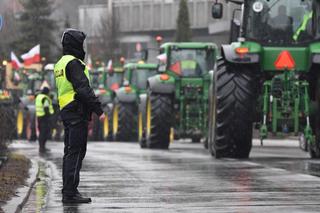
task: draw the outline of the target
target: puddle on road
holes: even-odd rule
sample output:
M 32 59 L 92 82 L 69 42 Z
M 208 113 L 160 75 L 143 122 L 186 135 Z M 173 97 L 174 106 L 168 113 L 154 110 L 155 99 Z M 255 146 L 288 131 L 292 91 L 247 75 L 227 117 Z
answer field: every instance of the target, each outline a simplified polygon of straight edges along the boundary
M 39 162 L 39 179 L 35 187 L 36 195 L 36 211 L 34 212 L 40 213 L 43 208 L 45 207 L 46 201 L 47 192 L 48 184 L 48 177 L 46 173 L 46 170 L 47 168 L 44 162 Z
M 37 181 L 31 193 L 28 201 L 24 207 L 22 211 L 22 212 L 27 213 L 39 213 L 44 212 L 44 208 L 46 207 L 48 191 L 48 186 L 50 179 L 48 175 L 47 174 L 48 164 L 47 166 L 45 162 L 39 160 L 38 164 L 39 168 L 38 177 Z

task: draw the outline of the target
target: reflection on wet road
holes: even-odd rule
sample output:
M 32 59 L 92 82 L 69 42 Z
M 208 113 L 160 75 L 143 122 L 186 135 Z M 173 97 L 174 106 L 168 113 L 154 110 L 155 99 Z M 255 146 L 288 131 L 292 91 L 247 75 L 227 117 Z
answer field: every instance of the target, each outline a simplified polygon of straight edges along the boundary
M 268 146 L 267 141 L 265 147 L 254 147 L 250 160 L 241 161 L 228 159 L 214 160 L 200 144 L 192 144 L 188 142 L 175 142 L 169 151 L 153 150 L 141 150 L 136 143 L 89 143 L 88 150 L 81 175 L 80 191 L 84 194 L 93 198 L 93 203 L 78 205 L 62 205 L 61 200 L 61 160 L 63 147 L 63 143 L 53 142 L 49 144 L 52 151 L 50 155 L 46 158 L 51 169 L 51 180 L 48 198 L 44 211 L 52 213 L 63 212 L 168 212 L 229 212 L 241 213 L 266 212 L 288 212 L 292 213 L 311 212 L 319 212 L 320 204 L 320 176 L 320 162 L 316 160 L 310 160 L 307 154 L 292 146 L 293 142 L 286 142 L 285 146 L 280 142 Z M 31 156 L 37 155 L 37 149 L 34 144 L 16 143 L 14 147 Z

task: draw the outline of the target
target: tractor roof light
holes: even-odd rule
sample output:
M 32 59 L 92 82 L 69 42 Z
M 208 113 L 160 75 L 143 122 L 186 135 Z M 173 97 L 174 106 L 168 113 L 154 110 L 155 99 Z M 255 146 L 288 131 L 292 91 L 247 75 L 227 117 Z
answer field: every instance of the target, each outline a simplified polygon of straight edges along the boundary
M 160 43 L 162 42 L 163 38 L 161 36 L 157 36 L 156 39 L 157 42 Z
M 235 49 L 235 52 L 239 55 L 244 55 L 248 53 L 249 53 L 249 48 L 247 47 L 239 47 Z
M 170 76 L 166 74 L 161 74 L 160 77 L 161 80 L 164 81 L 168 81 L 170 78 Z
M 126 86 L 125 89 L 126 94 L 127 93 L 131 93 L 132 92 L 132 88 L 130 86 Z

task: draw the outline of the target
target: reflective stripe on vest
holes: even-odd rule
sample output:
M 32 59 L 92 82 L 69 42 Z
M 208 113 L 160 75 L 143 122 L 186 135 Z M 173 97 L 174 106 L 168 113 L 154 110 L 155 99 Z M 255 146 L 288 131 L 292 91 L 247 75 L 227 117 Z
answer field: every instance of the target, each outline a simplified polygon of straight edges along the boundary
M 43 103 L 44 102 L 44 98 L 45 100 L 46 98 L 49 103 L 49 112 L 51 115 L 55 112 L 54 111 L 51 98 L 48 96 L 44 94 L 40 94 L 38 95 L 37 96 L 35 101 L 36 111 L 36 116 L 39 117 L 45 116 L 45 111 L 44 109 L 45 107 Z
M 70 81 L 67 79 L 66 74 L 66 70 L 67 64 L 71 61 L 75 59 L 79 60 L 85 67 L 85 68 L 84 72 L 90 83 L 89 71 L 87 67 L 84 62 L 71 55 L 64 55 L 55 65 L 54 69 L 54 73 L 56 85 L 58 92 L 58 98 L 60 109 L 62 109 L 74 100 L 74 95 L 76 94 Z

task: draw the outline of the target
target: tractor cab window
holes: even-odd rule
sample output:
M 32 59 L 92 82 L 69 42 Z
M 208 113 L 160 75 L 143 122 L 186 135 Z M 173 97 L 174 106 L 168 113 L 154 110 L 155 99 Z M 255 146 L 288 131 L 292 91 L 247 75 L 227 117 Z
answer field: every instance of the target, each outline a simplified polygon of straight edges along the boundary
M 122 84 L 123 78 L 123 73 L 118 72 L 114 72 L 114 73 L 108 75 L 107 82 L 107 84 L 108 88 L 114 91 L 118 89 L 119 89 Z
M 169 70 L 181 76 L 188 77 L 194 77 L 201 76 L 205 74 L 210 70 L 213 68 L 214 61 L 213 52 L 205 49 L 173 49 L 171 52 L 170 56 L 169 65 Z
M 153 76 L 153 75 L 157 74 L 157 70 L 155 69 L 140 69 L 133 71 L 132 75 L 131 84 L 136 85 L 138 89 L 143 89 L 143 90 L 147 88 L 147 82 L 148 78 Z
M 246 8 L 244 20 L 244 29 L 245 37 L 249 40 L 253 40 L 269 45 L 282 45 L 303 44 L 320 39 L 319 14 L 319 8 L 320 2 L 315 0 L 250 0 L 246 2 Z

